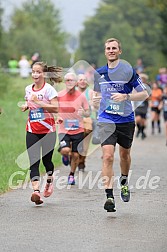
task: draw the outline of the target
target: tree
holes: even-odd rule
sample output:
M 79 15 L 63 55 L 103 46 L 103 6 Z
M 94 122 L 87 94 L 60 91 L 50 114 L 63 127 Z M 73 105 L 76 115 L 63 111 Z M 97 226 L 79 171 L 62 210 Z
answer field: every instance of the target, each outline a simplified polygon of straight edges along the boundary
M 1 19 L 3 12 L 3 10 L 0 5 L 0 45 L 1 47 L 2 34 L 3 30 L 2 25 L 2 19 Z
M 12 23 L 10 28 L 3 40 L 3 44 L 4 48 L 8 48 L 6 54 L 9 58 L 14 52 L 19 58 L 22 54 L 26 54 L 30 58 L 34 52 L 38 52 L 42 55 L 42 60 L 46 61 L 49 64 L 55 63 L 62 66 L 68 65 L 69 59 L 69 55 L 65 48 L 65 40 L 67 35 L 61 31 L 61 21 L 59 13 L 59 10 L 54 7 L 50 0 L 32 0 L 24 3 L 20 9 L 16 9 L 11 19 Z
M 160 47 L 164 55 L 165 59 L 166 62 L 167 60 L 167 42 L 166 44 L 167 38 L 167 7 L 167 1 L 165 0 L 148 0 L 148 5 L 153 9 L 159 12 L 158 13 L 158 14 L 161 19 L 162 23 L 161 30 L 161 34 L 162 34 L 161 38 L 159 42 Z
M 137 59 L 138 58 L 142 58 L 145 65 L 153 65 L 157 64 L 157 59 L 159 58 L 160 50 L 157 50 L 158 41 L 161 34 L 161 21 L 158 15 L 157 10 L 150 8 L 145 1 L 146 0 L 141 0 L 134 3 L 134 0 L 123 1 L 121 0 L 103 0 L 96 13 L 94 16 L 85 21 L 84 26 L 84 30 L 80 34 L 80 47 L 78 51 L 78 57 L 83 58 L 89 62 L 93 62 L 97 65 L 100 65 L 102 62 L 105 63 L 105 58 L 101 55 L 104 54 L 102 50 L 105 40 L 110 37 L 115 37 L 121 40 L 123 47 L 123 52 L 122 57 L 123 57 L 132 64 L 134 65 Z

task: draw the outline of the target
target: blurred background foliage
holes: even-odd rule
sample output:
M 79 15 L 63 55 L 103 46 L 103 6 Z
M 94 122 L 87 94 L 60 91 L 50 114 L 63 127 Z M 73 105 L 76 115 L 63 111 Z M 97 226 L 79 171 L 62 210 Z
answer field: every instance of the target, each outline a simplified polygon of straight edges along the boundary
M 123 49 L 122 57 L 128 61 L 134 66 L 138 58 L 142 58 L 147 71 L 153 73 L 160 67 L 166 64 L 167 56 L 167 0 L 141 0 L 137 1 L 131 0 L 102 0 L 95 12 L 94 16 L 87 18 L 84 23 L 83 29 L 77 37 L 78 45 L 70 50 L 68 45 L 70 37 L 73 37 L 73 34 L 67 34 L 61 27 L 62 22 L 60 12 L 50 0 L 31 0 L 24 3 L 21 8 L 16 8 L 11 17 L 11 24 L 8 30 L 5 30 L 1 23 L 0 28 L 0 62 L 2 66 L 6 66 L 10 57 L 14 56 L 19 59 L 23 54 L 30 58 L 34 52 L 39 52 L 42 60 L 50 64 L 56 64 L 67 68 L 71 64 L 70 60 L 71 54 L 75 52 L 75 62 L 79 60 L 85 60 L 89 63 L 94 63 L 97 67 L 105 63 L 103 46 L 106 39 L 110 37 L 115 37 L 121 40 Z M 0 15 L 2 17 L 4 9 L 0 8 Z
M 127 60 L 133 65 L 135 65 L 137 58 L 141 58 L 144 65 L 151 69 L 157 68 L 166 63 L 167 57 L 167 39 L 167 1 L 145 0 L 136 1 L 132 0 L 125 1 L 119 0 L 103 0 L 101 3 L 94 16 L 85 21 L 84 25 L 84 29 L 80 34 L 80 46 L 77 52 L 77 57 L 82 58 L 90 62 L 94 62 L 97 66 L 105 64 L 103 45 L 106 39 L 112 37 L 118 38 L 122 43 L 123 53 L 121 57 Z

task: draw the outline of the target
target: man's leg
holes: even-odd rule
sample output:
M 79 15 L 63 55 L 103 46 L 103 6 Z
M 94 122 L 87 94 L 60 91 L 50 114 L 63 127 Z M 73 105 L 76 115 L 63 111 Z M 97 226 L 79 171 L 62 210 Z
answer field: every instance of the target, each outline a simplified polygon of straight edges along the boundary
M 58 153 L 59 151 L 62 156 L 62 161 L 65 166 L 68 166 L 70 162 L 71 148 L 71 140 L 69 135 L 67 134 L 61 133 L 58 135 L 59 139 L 59 144 Z
M 104 177 L 104 182 L 105 190 L 107 198 L 107 199 L 104 205 L 104 209 L 108 211 L 109 212 L 115 212 L 115 205 L 113 193 L 114 177 L 113 165 L 114 159 L 114 152 L 115 148 L 114 145 L 104 145 L 103 147 L 102 145 L 103 157 L 103 162 L 102 173 L 102 177 Z
M 103 147 L 102 145 L 103 157 L 103 161 L 102 174 L 103 178 L 104 176 L 108 179 L 105 182 L 105 189 L 108 189 L 113 188 L 113 184 L 114 180 L 113 178 L 114 174 L 113 168 L 114 156 L 114 151 L 115 147 L 112 145 L 104 145 Z
M 75 173 L 77 167 L 79 162 L 79 153 L 77 152 L 72 152 L 71 155 L 71 172 L 74 173 Z
M 120 146 L 119 149 L 120 159 L 121 175 L 120 179 L 121 191 L 121 197 L 124 202 L 128 202 L 130 199 L 130 192 L 128 188 L 128 176 L 130 168 L 131 163 L 131 159 L 130 152 L 131 148 L 127 149 Z
M 62 156 L 62 161 L 64 165 L 68 166 L 70 162 L 71 152 L 71 148 L 69 147 L 63 147 L 61 148 L 60 149 L 60 153 Z
M 84 137 L 84 133 L 83 132 L 78 134 L 72 135 L 71 136 L 71 143 L 72 147 L 71 152 L 71 158 L 70 162 L 71 168 L 70 173 L 68 177 L 68 184 L 70 185 L 74 185 L 75 183 L 74 175 L 77 167 L 79 163 L 79 152 L 78 148 L 79 149 L 83 150 L 83 145 L 82 147 Z M 79 144 L 81 143 L 81 145 L 79 148 Z

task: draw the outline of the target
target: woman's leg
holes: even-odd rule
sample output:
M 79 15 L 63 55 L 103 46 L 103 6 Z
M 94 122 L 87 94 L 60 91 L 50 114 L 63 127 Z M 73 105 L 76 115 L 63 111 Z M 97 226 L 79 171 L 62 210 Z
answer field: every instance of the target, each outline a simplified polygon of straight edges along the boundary
M 44 136 L 41 140 L 42 140 L 42 160 L 46 170 L 47 176 L 48 174 L 48 179 L 52 178 L 52 177 L 54 170 L 54 165 L 52 161 L 52 158 L 56 142 L 56 132 L 52 132 L 54 133 L 49 133 Z
M 30 162 L 30 178 L 32 182 L 32 186 L 34 190 L 39 190 L 39 184 L 40 176 L 39 172 L 40 156 L 40 149 L 41 145 L 39 136 L 36 134 L 32 134 L 34 133 L 27 132 L 26 138 L 26 142 L 27 150 Z

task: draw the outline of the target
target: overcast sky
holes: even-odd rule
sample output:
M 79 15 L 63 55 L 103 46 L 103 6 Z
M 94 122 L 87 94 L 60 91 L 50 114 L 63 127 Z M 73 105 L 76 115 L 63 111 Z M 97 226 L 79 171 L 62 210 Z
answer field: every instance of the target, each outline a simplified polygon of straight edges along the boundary
M 83 27 L 83 23 L 86 18 L 90 16 L 94 15 L 95 11 L 99 4 L 101 0 L 51 0 L 60 11 L 62 20 L 62 23 L 63 29 L 72 34 L 77 35 L 79 32 Z M 28 1 L 26 0 L 0 0 L 1 5 L 4 9 L 5 13 L 4 11 L 3 22 L 4 26 L 8 27 L 9 21 L 8 21 L 13 9 L 16 7 L 20 7 L 23 2 Z

